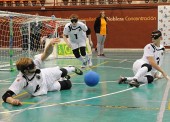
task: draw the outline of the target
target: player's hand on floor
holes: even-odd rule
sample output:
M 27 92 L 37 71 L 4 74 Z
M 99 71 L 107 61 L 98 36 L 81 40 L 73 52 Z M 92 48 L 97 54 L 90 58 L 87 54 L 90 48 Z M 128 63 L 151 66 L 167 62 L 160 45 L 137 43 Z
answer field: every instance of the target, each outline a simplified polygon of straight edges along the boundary
M 170 77 L 164 72 L 162 74 L 165 79 L 169 81 L 170 81 Z
M 166 79 L 169 81 L 170 81 L 170 77 L 167 75 Z
M 17 99 L 14 99 L 11 104 L 15 106 L 18 106 L 22 105 L 21 101 Z
M 162 79 L 163 77 L 162 73 L 158 72 L 160 73 L 156 73 L 154 77 L 158 79 Z

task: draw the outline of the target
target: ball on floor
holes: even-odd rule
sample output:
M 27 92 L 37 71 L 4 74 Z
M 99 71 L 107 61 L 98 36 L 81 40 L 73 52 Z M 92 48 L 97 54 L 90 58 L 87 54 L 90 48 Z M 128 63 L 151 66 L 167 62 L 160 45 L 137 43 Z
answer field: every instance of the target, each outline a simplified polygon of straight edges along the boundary
M 86 85 L 91 87 L 96 86 L 99 82 L 100 78 L 99 74 L 93 71 L 88 71 L 84 76 L 84 81 Z

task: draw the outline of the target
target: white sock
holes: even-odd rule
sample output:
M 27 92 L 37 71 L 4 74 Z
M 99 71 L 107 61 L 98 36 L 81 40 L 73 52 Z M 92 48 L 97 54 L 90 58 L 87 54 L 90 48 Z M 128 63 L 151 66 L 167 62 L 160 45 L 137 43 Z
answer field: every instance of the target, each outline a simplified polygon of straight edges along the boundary
M 67 70 L 68 73 L 74 72 L 75 71 L 75 67 L 62 67 Z
M 85 62 L 84 58 L 81 56 L 78 58 L 76 59 L 80 60 L 78 61 Z
M 86 54 L 85 58 L 87 62 L 90 58 L 90 57 Z

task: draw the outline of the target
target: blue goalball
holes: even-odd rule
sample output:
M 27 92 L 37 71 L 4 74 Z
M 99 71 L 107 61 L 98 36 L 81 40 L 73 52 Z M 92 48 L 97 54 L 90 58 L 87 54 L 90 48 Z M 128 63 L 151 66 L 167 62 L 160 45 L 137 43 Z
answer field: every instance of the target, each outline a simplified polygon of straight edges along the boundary
M 84 76 L 84 81 L 86 85 L 91 87 L 96 86 L 99 82 L 100 78 L 99 74 L 93 71 L 88 71 Z

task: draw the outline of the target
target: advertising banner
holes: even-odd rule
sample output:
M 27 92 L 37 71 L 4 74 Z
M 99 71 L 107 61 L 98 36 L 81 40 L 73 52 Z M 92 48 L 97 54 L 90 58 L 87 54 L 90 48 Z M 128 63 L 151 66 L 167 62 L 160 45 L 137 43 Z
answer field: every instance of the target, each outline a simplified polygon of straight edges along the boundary
M 164 46 L 170 46 L 170 6 L 166 5 L 160 5 L 162 6 L 158 6 L 158 28 L 162 33 L 163 40 L 162 43 Z

